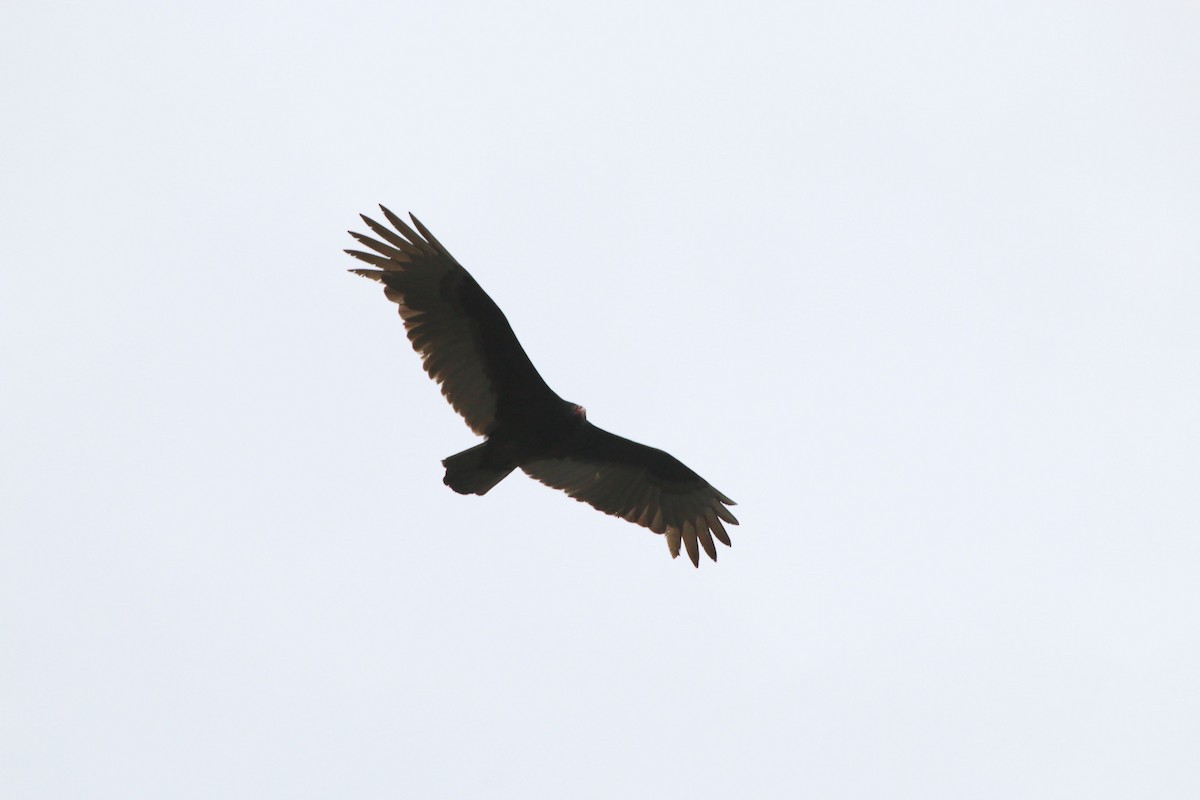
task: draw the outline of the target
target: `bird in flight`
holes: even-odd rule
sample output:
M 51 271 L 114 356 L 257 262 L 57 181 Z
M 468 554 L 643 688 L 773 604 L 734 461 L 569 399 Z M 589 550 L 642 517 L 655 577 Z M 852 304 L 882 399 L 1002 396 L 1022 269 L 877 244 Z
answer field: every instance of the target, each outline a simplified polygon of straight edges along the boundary
M 350 235 L 372 252 L 350 249 L 345 252 L 375 268 L 350 271 L 383 284 L 386 297 L 397 304 L 406 332 L 427 373 L 440 384 L 442 393 L 475 433 L 485 437 L 485 442 L 443 460 L 445 484 L 460 494 L 484 495 L 517 467 L 533 478 L 599 510 L 664 534 L 672 557 L 678 557 L 682 542 L 692 563 L 698 567 L 700 547 L 714 562 L 718 556 L 713 537 L 728 546 L 732 543 L 722 523 L 738 524 L 728 507 L 735 503 L 668 453 L 612 434 L 588 423 L 584 407 L 561 399 L 539 375 L 498 306 L 416 217 L 410 214 L 415 230 L 386 208 L 379 206 L 391 228 L 361 214 L 362 220 L 378 238 L 351 231 Z

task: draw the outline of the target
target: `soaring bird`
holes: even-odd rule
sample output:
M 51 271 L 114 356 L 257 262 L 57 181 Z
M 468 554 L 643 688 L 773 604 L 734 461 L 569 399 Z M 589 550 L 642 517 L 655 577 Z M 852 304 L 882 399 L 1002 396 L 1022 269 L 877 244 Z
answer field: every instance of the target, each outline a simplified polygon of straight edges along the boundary
M 445 484 L 460 494 L 484 495 L 517 467 L 533 478 L 599 510 L 664 534 L 672 557 L 678 557 L 682 541 L 692 563 L 698 567 L 700 547 L 714 562 L 718 556 L 713 537 L 728 546 L 732 543 L 722 523 L 738 524 L 728 507 L 735 503 L 670 454 L 607 432 L 587 422 L 584 407 L 561 399 L 545 382 L 528 357 L 501 310 L 472 277 L 415 216 L 409 214 L 416 231 L 385 207 L 379 206 L 392 229 L 362 214 L 361 219 L 378 238 L 350 231 L 350 235 L 372 252 L 348 249 L 347 253 L 375 268 L 350 271 L 383 284 L 386 297 L 397 305 L 407 334 L 427 373 L 440 384 L 442 393 L 475 433 L 486 438 L 482 443 L 443 460 Z

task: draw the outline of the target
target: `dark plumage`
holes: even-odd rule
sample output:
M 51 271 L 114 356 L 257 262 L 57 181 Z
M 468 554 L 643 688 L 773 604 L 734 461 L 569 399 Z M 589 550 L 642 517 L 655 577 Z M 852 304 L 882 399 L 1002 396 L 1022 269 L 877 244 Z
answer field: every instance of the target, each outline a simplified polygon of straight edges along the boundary
M 458 493 L 483 495 L 517 467 L 534 478 L 600 510 L 665 534 L 672 557 L 679 556 L 681 541 L 694 565 L 698 566 L 700 547 L 716 561 L 714 537 L 726 545 L 732 544 L 722 522 L 738 524 L 727 507 L 735 504 L 670 454 L 611 434 L 587 422 L 583 407 L 558 398 L 537 372 L 501 311 L 472 277 L 413 215 L 414 230 L 382 205 L 382 212 L 394 230 L 363 215 L 362 219 L 379 239 L 352 232 L 353 237 L 373 252 L 346 250 L 351 255 L 377 268 L 351 271 L 384 284 L 385 296 L 397 304 L 409 338 L 430 376 L 440 383 L 442 392 L 475 433 L 487 437 L 483 443 L 445 459 L 445 483 Z

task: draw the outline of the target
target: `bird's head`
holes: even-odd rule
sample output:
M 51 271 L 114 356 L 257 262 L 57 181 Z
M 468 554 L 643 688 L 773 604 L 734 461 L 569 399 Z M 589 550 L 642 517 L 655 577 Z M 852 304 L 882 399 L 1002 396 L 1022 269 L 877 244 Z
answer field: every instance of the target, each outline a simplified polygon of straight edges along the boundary
M 586 410 L 583 406 L 576 404 L 571 404 L 571 415 L 582 421 L 586 421 Z

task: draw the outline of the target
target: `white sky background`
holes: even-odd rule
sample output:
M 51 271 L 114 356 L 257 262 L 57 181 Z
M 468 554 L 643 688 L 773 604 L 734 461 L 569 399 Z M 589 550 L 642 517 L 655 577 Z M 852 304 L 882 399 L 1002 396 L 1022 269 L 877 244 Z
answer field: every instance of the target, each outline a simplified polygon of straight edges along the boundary
M 38 2 L 8 8 L 0 38 L 3 108 L 0 193 L 1 795 L 14 798 L 638 797 L 1195 798 L 1200 792 L 1200 13 L 1194 3 L 414 4 L 235 3 L 208 7 Z M 499 303 L 548 382 L 600 426 L 670 451 L 735 499 L 742 524 L 718 565 L 670 561 L 662 539 L 515 474 L 485 498 L 462 498 L 442 486 L 439 460 L 476 442 L 419 367 L 393 308 L 340 251 L 377 201 L 418 214 Z

